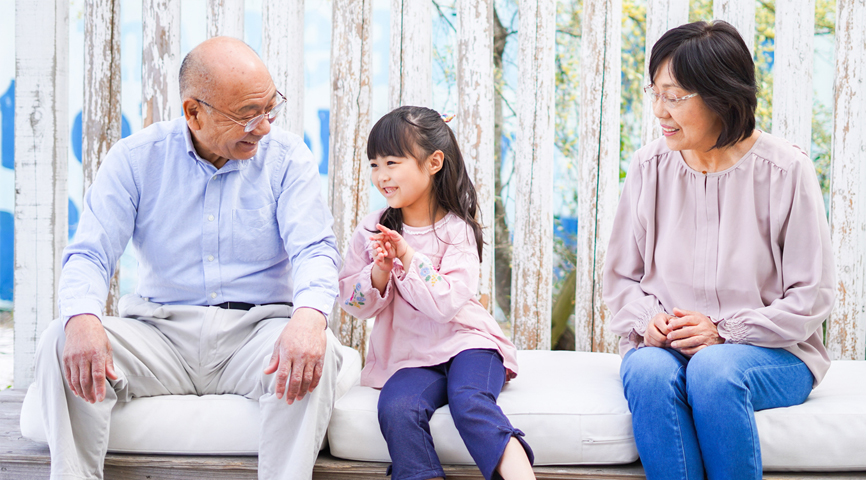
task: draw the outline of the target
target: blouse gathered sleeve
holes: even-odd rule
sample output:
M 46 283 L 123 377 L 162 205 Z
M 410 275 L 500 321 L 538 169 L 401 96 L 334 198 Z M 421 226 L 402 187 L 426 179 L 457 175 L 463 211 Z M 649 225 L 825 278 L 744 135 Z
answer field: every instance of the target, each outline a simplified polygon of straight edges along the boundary
M 645 270 L 644 250 L 646 242 L 653 237 L 647 235 L 646 227 L 639 218 L 637 206 L 642 191 L 640 163 L 635 159 L 629 169 L 618 208 L 616 212 L 613 228 L 605 259 L 603 279 L 603 298 L 613 315 L 610 325 L 613 332 L 622 337 L 628 339 L 633 349 L 642 346 L 647 327 L 654 315 L 665 311 L 659 299 L 654 295 L 645 291 L 641 284 Z M 653 199 L 642 199 L 647 202 Z
M 466 235 L 463 241 L 455 241 L 447 247 L 441 261 L 440 270 L 435 270 L 431 261 L 425 254 L 416 251 L 409 266 L 395 267 L 394 283 L 403 300 L 432 320 L 439 323 L 446 323 L 452 320 L 463 306 L 472 300 L 477 293 L 480 264 L 474 240 L 465 240 L 471 235 Z
M 368 238 L 371 234 L 365 230 L 362 223 L 354 232 L 349 250 L 345 256 L 344 264 L 339 276 L 340 305 L 343 310 L 357 318 L 364 319 L 375 317 L 394 300 L 394 277 L 392 269 L 384 294 L 372 285 L 372 270 L 374 266 L 372 252 Z
M 781 188 L 782 207 L 771 213 L 771 221 L 778 230 L 780 258 L 776 263 L 781 272 L 783 294 L 762 308 L 739 310 L 728 318 L 721 319 L 717 325 L 720 336 L 730 343 L 740 343 L 772 348 L 784 348 L 803 342 L 816 332 L 829 314 L 835 299 L 835 269 L 829 230 L 822 194 L 811 162 L 805 157 L 787 174 L 795 176 Z

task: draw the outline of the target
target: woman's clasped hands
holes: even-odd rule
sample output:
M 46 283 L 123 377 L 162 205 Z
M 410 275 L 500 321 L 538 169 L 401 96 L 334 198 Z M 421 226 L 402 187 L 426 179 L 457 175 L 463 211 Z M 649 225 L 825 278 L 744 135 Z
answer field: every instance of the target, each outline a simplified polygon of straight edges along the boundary
M 724 339 L 720 337 L 716 325 L 705 315 L 699 312 L 673 308 L 674 315 L 670 315 L 665 312 L 658 313 L 652 318 L 644 336 L 644 343 L 648 346 L 664 348 L 671 348 L 686 356 L 691 356 L 707 346 L 724 343 Z

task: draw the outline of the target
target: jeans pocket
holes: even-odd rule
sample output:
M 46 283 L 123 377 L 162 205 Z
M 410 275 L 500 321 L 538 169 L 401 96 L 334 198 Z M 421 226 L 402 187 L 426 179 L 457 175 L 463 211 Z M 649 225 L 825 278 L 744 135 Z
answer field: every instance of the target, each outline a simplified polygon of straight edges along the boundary
M 232 214 L 232 234 L 233 254 L 239 261 L 264 261 L 275 257 L 282 252 L 282 244 L 276 219 L 276 204 L 274 203 L 258 209 L 233 209 Z

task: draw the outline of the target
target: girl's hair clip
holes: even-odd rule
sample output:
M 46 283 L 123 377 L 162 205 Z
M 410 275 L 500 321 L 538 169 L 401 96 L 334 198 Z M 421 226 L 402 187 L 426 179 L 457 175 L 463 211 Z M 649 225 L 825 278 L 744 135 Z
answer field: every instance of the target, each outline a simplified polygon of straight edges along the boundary
M 449 123 L 450 121 L 456 117 L 456 114 L 452 114 L 454 113 L 450 114 L 441 114 L 441 117 L 445 123 Z

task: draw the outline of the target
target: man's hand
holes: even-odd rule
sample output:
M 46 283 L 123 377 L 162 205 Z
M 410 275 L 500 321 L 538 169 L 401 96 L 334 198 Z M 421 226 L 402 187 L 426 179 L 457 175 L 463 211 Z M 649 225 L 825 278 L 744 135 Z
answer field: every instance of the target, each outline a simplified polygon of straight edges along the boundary
M 101 402 L 105 399 L 106 385 L 106 377 L 113 380 L 117 379 L 113 363 L 110 343 L 101 322 L 96 316 L 90 314 L 74 315 L 67 323 L 65 329 L 66 339 L 63 354 L 63 361 L 65 377 L 74 394 L 91 403 Z
M 670 346 L 670 343 L 667 337 L 670 331 L 669 322 L 674 317 L 664 312 L 660 312 L 653 317 L 647 327 L 644 337 L 643 336 L 645 345 L 653 347 L 666 348 Z
M 673 311 L 675 317 L 668 322 L 670 330 L 666 337 L 670 342 L 670 347 L 687 356 L 691 356 L 707 346 L 724 343 L 724 339 L 719 336 L 716 325 L 706 316 L 700 312 L 683 310 L 675 307 Z
M 268 375 L 277 372 L 275 391 L 277 398 L 286 397 L 286 402 L 291 405 L 295 400 L 302 400 L 307 393 L 313 391 L 318 384 L 322 374 L 327 341 L 325 330 L 327 325 L 324 315 L 314 309 L 301 307 L 295 311 L 275 344 L 274 351 L 269 364 L 263 372 Z

